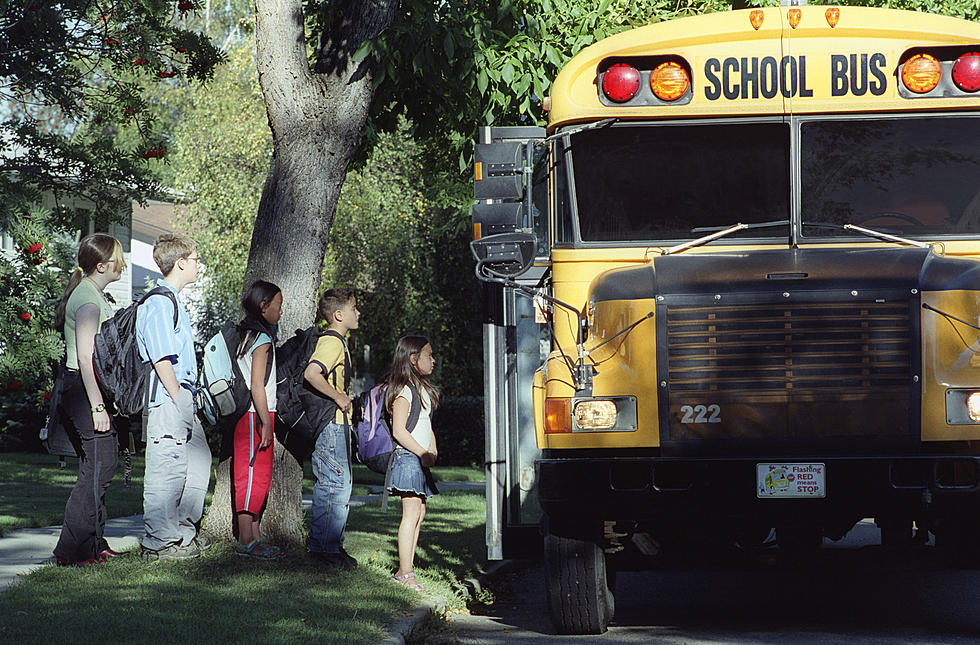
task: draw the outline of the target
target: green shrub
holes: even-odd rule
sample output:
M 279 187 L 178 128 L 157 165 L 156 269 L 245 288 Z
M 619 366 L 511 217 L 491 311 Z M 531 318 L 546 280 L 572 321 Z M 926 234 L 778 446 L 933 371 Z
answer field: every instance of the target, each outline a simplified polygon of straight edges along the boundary
M 482 396 L 472 396 L 450 397 L 442 397 L 433 417 L 433 426 L 438 438 L 439 464 L 463 466 L 480 465 L 484 463 L 485 442 L 484 435 L 484 409 Z

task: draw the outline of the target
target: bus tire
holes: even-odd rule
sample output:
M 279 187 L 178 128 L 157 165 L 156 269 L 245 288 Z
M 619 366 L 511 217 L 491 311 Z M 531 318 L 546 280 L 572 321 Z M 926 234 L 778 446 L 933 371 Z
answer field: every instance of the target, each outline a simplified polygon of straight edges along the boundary
M 553 624 L 559 634 L 603 634 L 613 617 L 615 604 L 614 595 L 615 574 L 607 565 L 606 556 L 599 542 L 598 535 L 592 536 L 568 535 L 566 531 L 562 536 L 549 531 L 545 536 L 544 545 L 545 565 L 549 606 Z

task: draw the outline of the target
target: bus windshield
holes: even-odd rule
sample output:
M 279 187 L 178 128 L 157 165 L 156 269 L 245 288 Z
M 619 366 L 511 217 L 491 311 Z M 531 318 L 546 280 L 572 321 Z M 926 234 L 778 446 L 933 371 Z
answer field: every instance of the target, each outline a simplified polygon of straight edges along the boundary
M 976 234 L 980 228 L 980 117 L 938 117 L 919 117 L 806 121 L 801 124 L 801 208 L 804 237 L 840 236 L 841 232 L 832 228 L 807 227 L 806 223 L 854 224 L 911 238 L 935 235 Z
M 748 224 L 786 220 L 789 216 L 790 129 L 787 123 L 774 122 L 650 126 L 646 125 L 615 126 L 571 135 L 571 158 L 581 240 L 585 242 L 645 242 L 693 239 L 704 233 L 694 229 L 726 227 L 739 222 Z M 730 237 L 788 238 L 787 225 L 742 231 Z

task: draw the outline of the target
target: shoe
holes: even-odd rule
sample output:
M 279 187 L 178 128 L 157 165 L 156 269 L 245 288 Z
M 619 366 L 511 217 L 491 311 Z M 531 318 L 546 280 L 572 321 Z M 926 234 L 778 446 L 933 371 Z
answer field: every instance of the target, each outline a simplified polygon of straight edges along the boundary
M 143 547 L 141 557 L 146 560 L 151 561 L 167 561 L 187 559 L 199 557 L 201 553 L 197 545 L 192 542 L 190 545 L 186 545 L 172 544 L 158 550 L 154 550 Z
M 270 560 L 276 559 L 284 556 L 285 554 L 282 549 L 277 546 L 268 543 L 261 539 L 258 539 L 246 545 L 236 542 L 235 549 L 237 555 L 259 559 Z
M 212 539 L 207 536 L 203 534 L 199 534 L 192 540 L 197 546 L 200 551 L 203 552 L 210 548 L 214 543 Z
M 110 559 L 127 556 L 130 554 L 127 552 L 118 552 L 108 547 L 99 553 L 96 557 L 99 561 L 104 562 Z
M 358 564 L 357 560 L 346 552 L 346 550 L 341 546 L 339 550 L 339 553 L 343 559 L 347 562 L 348 566 L 348 570 L 357 568 Z
M 309 552 L 309 556 L 319 561 L 325 565 L 332 568 L 343 571 L 348 571 L 353 569 L 357 566 L 357 562 L 349 556 L 345 557 L 341 552 L 334 553 L 322 552 Z
M 402 575 L 393 575 L 391 579 L 394 582 L 402 585 L 409 589 L 422 593 L 424 593 L 424 588 L 417 582 L 413 571 Z
M 56 556 L 55 562 L 57 566 L 67 566 L 80 567 L 98 564 L 104 561 L 104 560 L 97 558 L 92 558 L 80 561 L 72 561 Z

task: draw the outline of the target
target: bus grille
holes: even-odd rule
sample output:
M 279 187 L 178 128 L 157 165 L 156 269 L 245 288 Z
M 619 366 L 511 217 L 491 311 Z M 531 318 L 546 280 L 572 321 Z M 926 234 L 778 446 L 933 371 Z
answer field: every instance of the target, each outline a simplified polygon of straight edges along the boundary
M 907 399 L 910 374 L 911 322 L 908 302 L 846 302 L 842 303 L 789 303 L 742 305 L 668 306 L 666 313 L 669 391 L 672 399 L 678 395 L 709 392 L 721 395 L 765 394 L 796 399 L 798 395 L 825 395 L 837 392 L 878 396 L 885 394 L 899 395 Z

